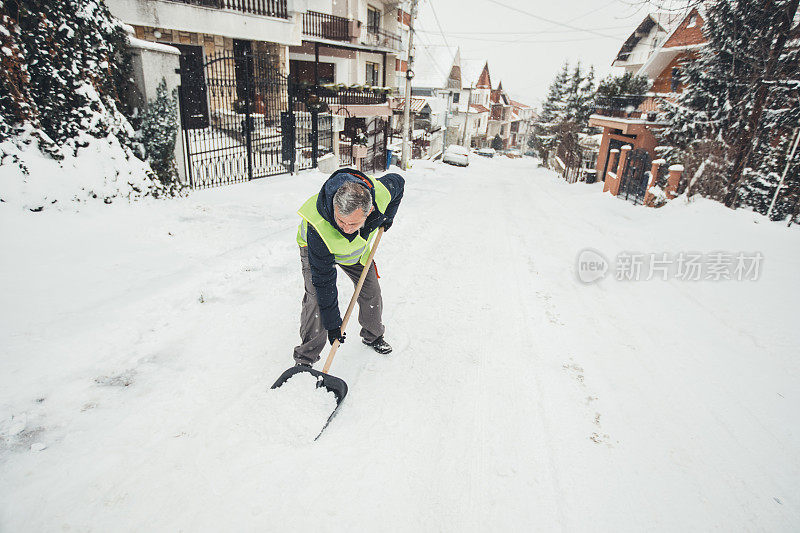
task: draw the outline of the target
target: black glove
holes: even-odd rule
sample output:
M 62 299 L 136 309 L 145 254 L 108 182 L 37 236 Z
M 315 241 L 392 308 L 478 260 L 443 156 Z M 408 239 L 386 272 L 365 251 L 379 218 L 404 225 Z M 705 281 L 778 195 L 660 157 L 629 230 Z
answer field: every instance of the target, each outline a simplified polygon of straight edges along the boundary
M 384 232 L 388 231 L 391 226 L 393 223 L 393 219 L 386 219 L 381 226 L 384 228 Z
M 337 339 L 340 343 L 344 343 L 345 341 L 346 334 L 341 332 L 341 326 L 334 329 L 328 330 L 328 336 L 329 342 L 332 346 Z

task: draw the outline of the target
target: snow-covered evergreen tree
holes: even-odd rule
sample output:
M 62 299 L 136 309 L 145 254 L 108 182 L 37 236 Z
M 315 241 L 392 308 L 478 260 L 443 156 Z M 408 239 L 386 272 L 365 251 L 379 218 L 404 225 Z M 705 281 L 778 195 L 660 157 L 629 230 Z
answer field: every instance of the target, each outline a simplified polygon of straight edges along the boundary
M 790 136 L 794 126 L 798 124 L 798 104 L 796 93 L 800 85 L 797 47 L 787 46 L 793 20 L 798 8 L 798 0 L 715 0 L 709 3 L 703 28 L 707 43 L 699 50 L 695 59 L 683 65 L 682 81 L 686 88 L 674 102 L 664 101 L 666 111 L 663 115 L 670 125 L 663 131 L 663 141 L 674 148 L 666 157 L 684 162 L 692 191 L 723 201 L 730 207 L 745 202 L 759 209 L 765 202 L 754 198 L 770 189 L 765 184 L 773 180 L 770 176 L 781 172 L 774 166 L 779 159 L 776 144 L 783 146 L 786 141 L 776 142 L 783 136 Z
M 594 80 L 594 70 L 591 66 L 588 72 L 583 70 L 579 61 L 570 75 L 563 98 L 564 104 L 564 112 L 563 121 L 572 122 L 579 125 L 588 123 L 589 116 L 594 108 L 594 97 L 595 93 Z
M 0 0 L 0 34 L 2 71 L 0 75 L 0 175 L 0 199 L 39 211 L 45 206 L 94 198 L 110 203 L 117 197 L 132 199 L 148 195 L 169 195 L 176 192 L 174 165 L 156 156 L 152 157 L 158 176 L 149 165 L 136 157 L 133 128 L 123 113 L 125 100 L 121 93 L 130 81 L 130 59 L 127 50 L 127 34 L 119 21 L 113 18 L 102 0 Z M 161 177 L 168 181 L 163 185 L 156 180 Z M 32 164 L 39 172 L 28 172 Z
M 621 75 L 610 75 L 599 82 L 596 92 L 596 99 L 599 106 L 608 107 L 633 111 L 640 105 L 645 98 L 645 94 L 650 86 L 650 80 L 645 76 L 627 72 Z
M 177 90 L 173 90 L 171 95 L 167 89 L 166 80 L 163 78 L 157 89 L 156 98 L 149 102 L 142 115 L 140 134 L 146 157 L 158 179 L 165 188 L 164 193 L 173 194 L 180 192 L 182 187 L 178 180 L 177 170 L 174 157 L 174 153 L 178 128 L 178 113 Z
M 533 126 L 534 131 L 529 144 L 538 154 L 541 159 L 546 160 L 557 145 L 566 141 L 571 146 L 577 146 L 579 134 L 588 132 L 588 119 L 594 108 L 595 89 L 594 84 L 594 68 L 584 71 L 579 61 L 571 71 L 566 61 L 549 87 L 548 95 Z
M 499 134 L 496 134 L 492 140 L 491 143 L 491 148 L 495 150 L 502 150 L 503 148 L 503 143 L 502 139 Z
M 537 118 L 533 125 L 533 134 L 530 142 L 531 146 L 538 154 L 542 160 L 546 160 L 556 140 L 554 129 L 556 125 L 562 122 L 565 114 L 565 97 L 570 79 L 569 64 L 565 61 L 561 69 L 549 86 L 547 97 Z
M 19 13 L 20 41 L 26 60 L 30 77 L 30 94 L 37 111 L 39 125 L 49 137 L 59 144 L 85 133 L 97 137 L 104 137 L 110 133 L 125 141 L 130 132 L 127 122 L 118 110 L 118 88 L 127 77 L 128 64 L 126 48 L 127 37 L 120 22 L 112 17 L 102 0 L 30 0 L 20 3 Z

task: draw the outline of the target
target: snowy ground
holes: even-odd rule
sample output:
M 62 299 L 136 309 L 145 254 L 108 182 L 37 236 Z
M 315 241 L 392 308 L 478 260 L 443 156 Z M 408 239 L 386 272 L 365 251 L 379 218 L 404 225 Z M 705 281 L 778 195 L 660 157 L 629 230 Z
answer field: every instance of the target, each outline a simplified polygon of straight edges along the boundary
M 600 185 L 567 184 L 529 160 L 473 158 L 466 170 L 419 161 L 407 177 L 407 192 L 396 222 L 376 253 L 384 290 L 386 334 L 396 351 L 386 359 L 360 345 L 355 323 L 331 370 L 351 386 L 345 403 L 320 440 L 312 443 L 306 427 L 329 398 L 303 399 L 303 390 L 266 390 L 288 365 L 297 336 L 302 285 L 295 237 L 298 207 L 325 178 L 314 171 L 199 192 L 181 200 L 81 206 L 81 212 L 26 212 L 0 204 L 0 523 L 0 531 L 306 531 L 526 531 L 530 530 L 605 531 L 797 531 L 800 527 L 800 337 L 796 314 L 800 261 L 800 232 L 707 202 L 677 202 L 655 211 L 602 195 Z M 622 253 L 720 252 L 764 254 L 758 281 L 616 280 L 613 261 Z M 576 259 L 583 248 L 595 249 L 613 263 L 606 279 L 591 285 L 578 281 Z M 349 298 L 353 286 L 340 275 L 341 299 Z

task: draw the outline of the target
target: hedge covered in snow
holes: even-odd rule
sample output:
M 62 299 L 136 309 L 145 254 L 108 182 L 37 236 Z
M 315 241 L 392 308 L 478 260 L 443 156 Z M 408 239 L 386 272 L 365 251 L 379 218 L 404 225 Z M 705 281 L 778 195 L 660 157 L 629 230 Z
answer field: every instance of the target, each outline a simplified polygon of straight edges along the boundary
M 118 199 L 132 200 L 149 195 L 158 196 L 175 193 L 174 180 L 159 181 L 161 174 L 136 155 L 137 135 L 124 113 L 124 92 L 129 82 L 130 60 L 127 51 L 127 34 L 119 21 L 113 18 L 102 0 L 27 0 L 23 2 L 0 1 L 0 43 L 2 70 L 0 74 L 0 201 L 37 210 L 67 202 L 99 199 L 108 203 Z

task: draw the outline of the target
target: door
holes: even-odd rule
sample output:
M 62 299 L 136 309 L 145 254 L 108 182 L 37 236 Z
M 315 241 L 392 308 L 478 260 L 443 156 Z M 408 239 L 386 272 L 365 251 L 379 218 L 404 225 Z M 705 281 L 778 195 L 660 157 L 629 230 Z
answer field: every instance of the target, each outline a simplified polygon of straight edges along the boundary
M 181 103 L 184 119 L 183 128 L 188 129 L 200 129 L 209 127 L 209 115 L 206 83 L 204 72 L 203 49 L 199 46 L 174 44 L 181 52 L 180 60 L 181 92 Z

